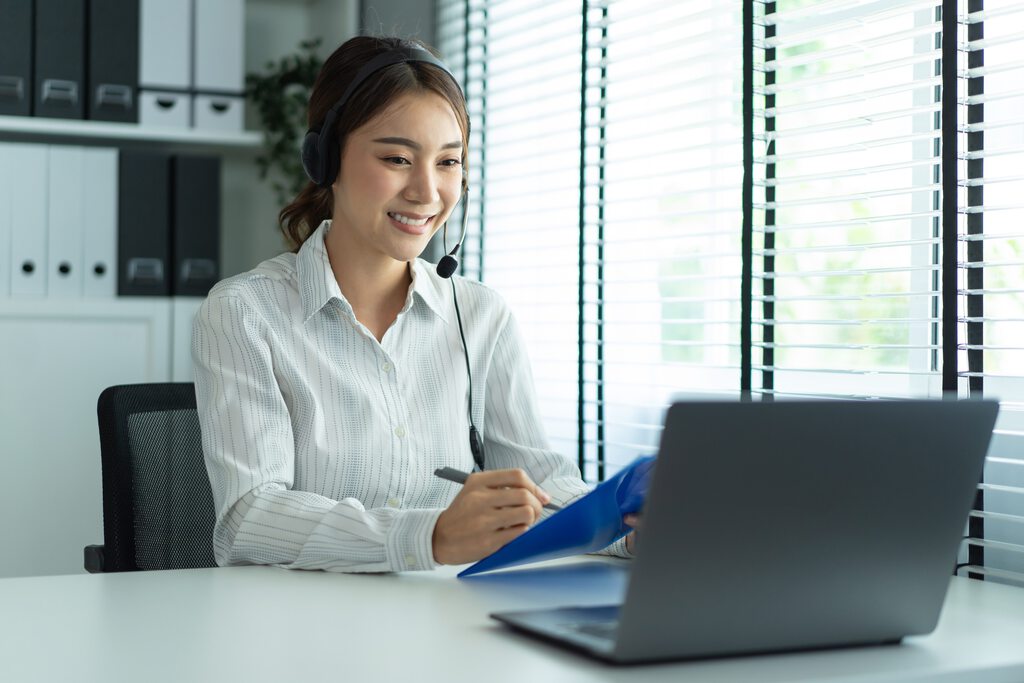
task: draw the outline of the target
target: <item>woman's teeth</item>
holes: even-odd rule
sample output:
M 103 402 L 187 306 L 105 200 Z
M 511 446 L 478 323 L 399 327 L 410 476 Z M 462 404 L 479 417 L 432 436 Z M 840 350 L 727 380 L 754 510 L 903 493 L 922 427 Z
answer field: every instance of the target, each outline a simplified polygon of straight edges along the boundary
M 412 219 L 397 213 L 389 212 L 388 215 L 399 222 L 411 226 L 423 226 L 428 222 L 429 218 L 419 219 Z

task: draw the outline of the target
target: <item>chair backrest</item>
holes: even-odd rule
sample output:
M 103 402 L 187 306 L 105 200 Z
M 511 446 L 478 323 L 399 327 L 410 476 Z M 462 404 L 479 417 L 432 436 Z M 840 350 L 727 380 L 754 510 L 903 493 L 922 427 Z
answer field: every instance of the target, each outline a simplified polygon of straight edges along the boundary
M 104 529 L 103 571 L 120 571 L 206 567 L 215 566 L 212 542 L 214 507 L 210 485 L 204 463 L 193 383 L 159 383 L 113 386 L 103 391 L 98 402 L 98 413 L 102 462 Z

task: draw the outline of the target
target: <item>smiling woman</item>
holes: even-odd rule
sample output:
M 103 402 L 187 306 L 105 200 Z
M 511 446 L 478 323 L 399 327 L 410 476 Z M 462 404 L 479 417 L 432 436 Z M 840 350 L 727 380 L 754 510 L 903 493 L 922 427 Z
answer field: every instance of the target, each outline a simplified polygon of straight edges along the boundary
M 551 499 L 564 504 L 588 491 L 574 462 L 551 450 L 541 427 L 531 373 L 514 318 L 495 291 L 422 261 L 419 255 L 465 193 L 469 120 L 462 91 L 447 67 L 422 45 L 393 39 L 359 37 L 346 42 L 327 59 L 311 93 L 302 161 L 311 181 L 280 214 L 282 228 L 295 249 L 216 285 L 196 316 L 193 338 L 196 389 L 206 462 L 216 505 L 215 554 L 219 564 L 280 564 L 296 568 L 344 571 L 399 571 L 475 561 L 493 552 L 536 522 Z M 432 475 L 437 468 L 481 469 L 460 487 Z M 619 540 L 605 552 L 627 555 L 626 542 Z

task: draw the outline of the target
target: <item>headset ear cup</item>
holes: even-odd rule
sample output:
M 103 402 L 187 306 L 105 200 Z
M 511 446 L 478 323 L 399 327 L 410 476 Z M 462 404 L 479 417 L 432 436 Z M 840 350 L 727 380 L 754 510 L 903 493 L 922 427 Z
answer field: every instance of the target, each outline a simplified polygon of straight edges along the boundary
M 320 136 L 318 131 L 314 130 L 310 130 L 306 134 L 303 140 L 301 151 L 301 158 L 304 169 L 308 178 L 314 183 L 318 185 L 322 185 L 323 171 L 323 166 L 322 159 L 319 153 Z
M 319 158 L 322 164 L 321 174 L 322 182 L 319 184 L 323 187 L 327 187 L 333 184 L 340 169 L 339 151 L 338 147 L 332 136 L 325 136 L 321 141 Z

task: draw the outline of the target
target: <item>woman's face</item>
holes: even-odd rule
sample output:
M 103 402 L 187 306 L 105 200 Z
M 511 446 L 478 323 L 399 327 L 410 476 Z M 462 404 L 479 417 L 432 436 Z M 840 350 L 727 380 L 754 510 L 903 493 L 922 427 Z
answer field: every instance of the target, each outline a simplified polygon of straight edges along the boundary
M 342 155 L 340 171 L 334 185 L 334 209 L 331 233 L 338 231 L 345 250 L 364 259 L 407 262 L 419 256 L 432 236 L 447 219 L 458 201 L 461 190 L 463 143 L 457 118 L 446 100 L 432 92 L 405 94 L 370 121 L 349 134 Z

